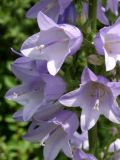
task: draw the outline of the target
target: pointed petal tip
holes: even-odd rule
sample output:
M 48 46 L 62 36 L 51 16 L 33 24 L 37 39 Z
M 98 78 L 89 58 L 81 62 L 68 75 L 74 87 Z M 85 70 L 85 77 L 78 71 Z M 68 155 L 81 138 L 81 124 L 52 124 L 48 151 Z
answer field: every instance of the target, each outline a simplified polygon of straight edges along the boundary
M 48 30 L 54 27 L 58 27 L 58 25 L 49 17 L 40 11 L 39 12 L 37 16 L 37 19 L 38 25 L 41 30 Z

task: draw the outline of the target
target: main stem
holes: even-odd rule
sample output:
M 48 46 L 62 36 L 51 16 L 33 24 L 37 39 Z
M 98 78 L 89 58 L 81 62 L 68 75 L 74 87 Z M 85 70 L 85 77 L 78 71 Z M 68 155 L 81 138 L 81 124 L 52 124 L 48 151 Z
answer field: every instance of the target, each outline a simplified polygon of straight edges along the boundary
M 97 18 L 97 0 L 89 0 L 89 19 L 91 31 L 93 31 L 95 34 L 96 32 Z
M 90 29 L 93 34 L 96 34 L 97 20 L 97 0 L 89 0 L 89 15 Z M 98 141 L 97 130 L 97 123 L 93 128 L 89 130 L 88 135 L 89 139 L 89 143 L 90 151 L 94 154 L 95 154 L 97 150 L 96 150 L 98 145 Z

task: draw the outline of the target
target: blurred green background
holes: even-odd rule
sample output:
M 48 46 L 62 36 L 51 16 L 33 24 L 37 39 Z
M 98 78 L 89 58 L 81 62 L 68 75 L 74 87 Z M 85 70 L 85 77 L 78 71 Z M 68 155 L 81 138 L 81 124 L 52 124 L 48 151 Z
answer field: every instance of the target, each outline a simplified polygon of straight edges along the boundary
M 43 160 L 42 152 L 42 148 L 40 148 L 39 144 L 30 143 L 22 139 L 22 137 L 26 132 L 28 127 L 26 123 L 21 123 L 15 122 L 13 118 L 12 119 L 12 114 L 20 108 L 19 105 L 11 101 L 5 100 L 4 96 L 7 90 L 14 86 L 18 83 L 14 76 L 11 72 L 10 65 L 18 56 L 11 52 L 11 48 L 14 48 L 19 51 L 22 43 L 27 37 L 39 31 L 39 29 L 37 25 L 36 20 L 31 19 L 27 19 L 25 16 L 26 11 L 34 4 L 38 1 L 36 0 L 0 0 L 0 160 Z M 100 153 L 103 149 L 106 150 L 105 145 L 110 143 L 113 140 L 119 136 L 119 131 L 116 137 L 113 137 L 114 131 L 113 124 L 104 118 L 102 116 L 98 123 L 98 133 L 100 142 L 99 143 L 98 152 Z M 65 77 L 68 83 L 75 88 L 76 84 L 75 85 L 76 80 L 79 84 L 79 76 L 83 68 L 86 64 L 86 58 L 84 52 L 82 54 L 82 48 L 80 55 L 74 56 L 75 61 L 78 60 L 77 66 L 78 70 L 74 70 L 73 64 L 70 66 L 69 61 L 65 63 L 69 65 L 69 67 L 64 67 L 68 69 L 72 70 L 72 74 L 71 78 Z M 57 160 L 68 160 L 61 152 L 57 158 Z M 85 44 L 87 46 L 86 50 L 87 52 L 89 47 L 88 43 L 84 37 L 83 49 Z M 120 132 L 120 126 L 114 125 Z M 81 29 L 84 34 L 84 25 Z M 78 77 L 75 79 L 70 79 L 73 77 Z M 94 53 L 92 51 L 92 50 L 88 51 Z M 106 154 L 106 160 L 107 158 L 107 152 Z M 94 68 L 93 66 L 90 67 Z

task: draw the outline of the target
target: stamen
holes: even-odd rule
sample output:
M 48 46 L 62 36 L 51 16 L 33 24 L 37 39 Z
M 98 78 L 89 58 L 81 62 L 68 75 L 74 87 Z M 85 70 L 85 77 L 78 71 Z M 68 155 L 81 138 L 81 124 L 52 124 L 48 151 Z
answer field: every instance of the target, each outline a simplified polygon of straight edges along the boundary
M 45 46 L 46 45 L 39 45 L 41 46 L 36 46 L 36 49 L 40 51 L 41 52 L 43 48 L 44 50 Z
M 93 108 L 94 110 L 99 111 L 99 107 L 100 101 L 99 99 L 96 99 L 95 104 Z
M 100 103 L 105 95 L 106 92 L 104 86 L 98 83 L 94 83 L 91 88 L 92 93 L 91 93 L 90 97 L 91 96 L 95 99 L 95 103 L 93 107 L 94 110 L 99 111 L 100 110 L 99 106 L 100 108 Z
M 13 92 L 13 99 L 16 99 L 18 96 L 19 95 L 15 92 Z

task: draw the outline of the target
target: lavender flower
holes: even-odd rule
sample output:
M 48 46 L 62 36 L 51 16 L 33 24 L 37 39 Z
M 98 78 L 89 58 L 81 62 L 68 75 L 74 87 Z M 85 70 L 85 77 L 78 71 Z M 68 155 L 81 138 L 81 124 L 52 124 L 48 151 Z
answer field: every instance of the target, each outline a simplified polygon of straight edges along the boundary
M 120 158 L 120 139 L 119 138 L 117 139 L 113 142 L 110 144 L 108 152 L 109 151 L 111 153 L 115 152 L 114 153 L 114 154 L 111 159 L 112 160 L 119 160 Z
M 109 22 L 105 14 L 105 9 L 102 5 L 102 4 L 101 0 L 98 0 L 97 5 L 97 19 L 102 23 L 106 25 L 109 25 Z M 83 7 L 82 11 L 81 16 L 82 21 L 85 22 L 88 18 L 88 3 L 84 2 L 86 3 L 83 3 Z
M 40 11 L 44 13 L 44 14 L 48 16 L 52 19 L 57 23 L 57 22 L 60 23 L 74 23 L 76 18 L 76 10 L 74 4 L 71 2 L 74 0 L 65 0 L 67 1 L 61 0 L 42 0 L 40 1 L 33 6 L 33 7 L 29 9 L 26 15 L 29 18 L 36 18 L 39 12 Z
M 117 17 L 118 15 L 118 6 L 119 0 L 107 0 L 107 3 L 106 10 L 110 9 L 112 13 L 114 13 Z
M 88 136 L 88 132 L 84 132 L 81 134 L 77 133 L 79 132 L 74 132 L 74 133 L 70 140 L 71 146 L 73 148 L 72 153 L 73 151 L 73 160 L 85 160 L 83 159 L 90 160 L 96 160 L 96 159 L 93 155 L 89 154 L 87 154 L 81 150 L 83 149 L 88 150 L 89 148 Z
M 77 89 L 67 94 L 62 96 L 59 101 L 63 105 L 71 107 L 71 106 L 75 107 L 79 106 L 82 108 L 81 121 L 81 128 L 84 132 L 85 131 L 93 127 L 101 114 L 102 114 L 107 118 L 113 122 L 118 123 L 120 123 L 120 110 L 118 106 L 117 108 L 117 101 L 115 104 L 116 98 L 120 93 L 120 82 L 110 82 L 105 78 L 102 76 L 96 76 L 90 69 L 86 68 L 85 68 L 82 74 L 80 88 Z
M 120 46 L 119 48 L 120 44 L 120 18 L 118 18 L 115 23 L 111 26 L 102 28 L 96 36 L 94 42 L 96 49 L 98 53 L 98 54 L 106 56 L 105 57 L 106 72 L 107 71 L 109 71 L 115 68 L 116 64 L 116 62 L 120 60 Z
M 109 25 L 109 22 L 105 14 L 105 9 L 102 5 L 102 1 L 100 0 L 98 0 L 97 13 L 97 17 L 100 22 L 106 25 Z
M 38 24 L 41 30 L 42 31 L 32 36 L 26 40 L 23 44 L 21 48 L 21 51 L 25 56 L 30 57 L 34 59 L 38 59 L 40 60 L 44 59 L 47 60 L 47 67 L 50 74 L 54 75 L 58 72 L 67 56 L 68 56 L 75 53 L 79 49 L 82 42 L 82 34 L 78 28 L 74 26 L 65 24 L 61 25 L 58 25 L 52 20 L 48 17 L 42 13 L 41 12 L 38 14 L 37 21 L 38 19 Z
M 85 150 L 89 150 L 88 134 L 88 132 L 84 132 L 81 134 L 77 133 L 79 132 L 74 132 L 73 136 L 72 136 L 70 141 L 73 148 L 84 149 Z
M 63 80 L 58 76 L 54 77 L 48 74 L 46 68 L 45 62 L 41 61 L 37 61 L 24 57 L 20 57 L 22 58 L 17 59 L 12 66 L 12 70 L 15 75 L 16 75 L 18 79 L 22 80 L 23 83 L 14 88 L 10 89 L 6 94 L 6 98 L 13 100 L 24 106 L 24 109 L 18 112 L 15 117 L 21 117 L 22 112 L 23 114 L 23 118 L 25 121 L 30 120 L 33 115 L 39 110 L 43 110 L 48 107 L 48 103 L 51 107 L 52 104 L 50 103 L 55 103 L 60 96 L 65 92 L 65 84 Z
M 109 152 L 115 152 L 120 151 L 120 139 L 116 139 L 114 142 L 113 141 L 109 147 Z
M 69 111 L 65 110 L 56 114 L 50 119 L 47 121 L 41 121 L 40 122 L 39 117 L 34 119 L 36 120 L 33 119 L 31 126 L 29 128 L 28 133 L 23 137 L 27 140 L 34 142 L 42 142 L 40 143 L 44 145 L 44 159 L 47 160 L 54 160 L 58 154 L 61 150 L 65 153 L 65 155 L 71 158 L 73 157 L 72 152 L 72 150 L 70 146 L 70 141 L 69 143 L 70 138 L 76 130 L 78 127 L 78 121 L 77 116 L 73 113 Z
M 87 154 L 81 150 L 80 149 L 76 149 L 74 152 L 74 156 L 73 160 L 98 160 L 91 154 Z
M 114 154 L 110 160 L 120 160 L 120 152 L 118 152 Z

